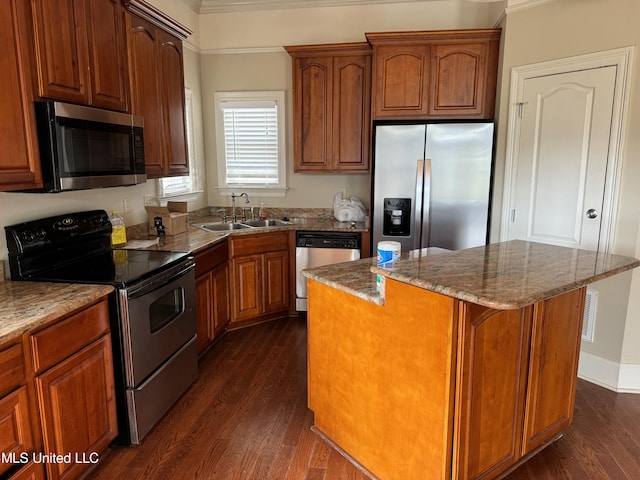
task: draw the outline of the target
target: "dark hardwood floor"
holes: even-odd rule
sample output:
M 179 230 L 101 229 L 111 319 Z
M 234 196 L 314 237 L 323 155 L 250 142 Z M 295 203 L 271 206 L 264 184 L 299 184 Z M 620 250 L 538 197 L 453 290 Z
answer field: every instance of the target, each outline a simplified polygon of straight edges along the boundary
M 101 457 L 101 463 L 86 477 L 94 479 L 222 479 L 363 480 L 369 478 L 310 430 L 313 414 L 306 408 L 306 324 L 302 319 L 284 319 L 228 333 L 201 360 L 199 379 L 138 447 L 115 447 Z M 574 425 L 567 430 L 562 438 L 508 476 L 510 480 L 578 479 L 583 480 L 612 479 L 640 479 L 640 395 L 618 394 L 579 380 Z

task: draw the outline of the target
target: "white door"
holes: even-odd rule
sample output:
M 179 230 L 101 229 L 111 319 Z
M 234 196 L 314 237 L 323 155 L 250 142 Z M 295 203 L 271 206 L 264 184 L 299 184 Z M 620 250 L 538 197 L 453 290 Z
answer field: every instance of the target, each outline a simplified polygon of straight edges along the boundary
M 515 149 L 514 190 L 511 199 L 508 237 L 598 251 L 601 231 L 601 222 L 610 149 L 617 66 L 608 66 L 524 79 L 521 98 L 519 140 Z

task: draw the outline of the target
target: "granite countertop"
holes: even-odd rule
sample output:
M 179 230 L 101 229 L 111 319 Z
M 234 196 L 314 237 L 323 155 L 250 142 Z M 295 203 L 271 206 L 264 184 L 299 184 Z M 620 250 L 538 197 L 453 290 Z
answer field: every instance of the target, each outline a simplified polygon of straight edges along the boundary
M 145 238 L 128 241 L 126 248 L 139 248 L 153 250 L 164 250 L 197 253 L 231 236 L 236 236 L 296 230 L 331 231 L 349 231 L 364 232 L 368 231 L 368 225 L 363 222 L 354 223 L 348 222 L 339 222 L 333 219 L 311 218 L 291 218 L 291 225 L 248 228 L 222 232 L 213 232 L 207 231 L 189 224 L 187 232 L 172 236 L 167 236 L 155 243 L 158 239 L 152 236 Z M 191 223 L 200 224 L 214 222 L 219 222 L 220 218 L 206 217 Z
M 640 261 L 632 257 L 599 254 L 595 252 L 523 241 L 515 240 L 474 248 L 448 252 L 419 251 L 402 254 L 400 260 L 390 268 L 378 267 L 373 259 L 306 270 L 303 275 L 377 304 L 382 304 L 384 300 L 376 288 L 376 274 L 452 297 L 497 309 L 517 309 L 639 266 Z
M 2 308 L 0 312 L 0 344 L 16 338 L 28 331 L 46 324 L 103 297 L 113 291 L 113 286 L 19 281 L 7 281 L 0 282 L 0 304 Z

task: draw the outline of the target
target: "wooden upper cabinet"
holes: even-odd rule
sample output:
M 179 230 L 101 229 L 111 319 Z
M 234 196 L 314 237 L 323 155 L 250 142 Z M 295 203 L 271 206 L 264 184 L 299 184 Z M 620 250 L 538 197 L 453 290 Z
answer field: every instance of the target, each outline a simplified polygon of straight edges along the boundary
M 374 90 L 375 94 L 374 109 L 374 118 L 385 117 L 404 117 L 408 115 L 423 116 L 428 115 L 429 57 L 429 46 L 420 44 L 410 44 L 406 45 L 397 45 L 381 46 L 374 49 L 375 55 L 375 71 Z
M 285 47 L 292 58 L 293 64 L 294 156 L 294 171 L 326 173 L 331 172 L 366 172 L 369 168 L 370 96 L 371 57 L 370 47 L 365 43 L 349 44 L 295 46 Z
M 128 109 L 127 61 L 123 20 L 123 10 L 119 0 L 95 0 L 86 2 L 87 16 L 88 53 L 90 77 L 90 105 L 124 111 Z
M 15 0 L 0 1 L 0 44 L 5 45 L 0 51 L 0 70 L 2 74 L 2 86 L 0 92 L 0 148 L 3 153 L 0 157 L 0 190 L 5 191 L 42 187 L 42 182 L 36 131 L 35 114 L 32 103 L 33 99 L 31 82 L 28 51 L 28 14 L 26 2 Z
M 163 21 L 169 21 L 168 17 L 160 17 L 153 22 L 148 19 L 160 14 L 144 3 L 145 2 L 124 2 L 129 11 L 126 16 L 126 25 L 128 44 L 128 57 L 132 113 L 144 117 L 144 133 L 145 159 L 148 178 L 156 178 L 189 174 L 185 120 L 185 99 L 182 37 L 164 29 Z M 131 12 L 145 13 L 143 18 Z M 151 10 L 140 10 L 141 6 Z
M 43 98 L 124 111 L 128 109 L 127 96 L 127 83 L 125 42 L 122 25 L 122 6 L 118 0 L 62 0 L 54 2 L 43 0 L 32 0 L 32 12 L 37 74 L 38 95 Z
M 451 30 L 420 32 L 369 33 L 365 35 L 373 47 L 373 77 L 372 98 L 374 119 L 445 119 L 449 118 L 490 119 L 494 116 L 500 29 L 485 30 Z

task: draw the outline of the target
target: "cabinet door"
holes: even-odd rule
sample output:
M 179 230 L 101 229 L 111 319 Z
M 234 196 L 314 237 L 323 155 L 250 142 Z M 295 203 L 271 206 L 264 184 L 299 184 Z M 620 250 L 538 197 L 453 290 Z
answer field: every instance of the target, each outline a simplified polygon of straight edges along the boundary
M 295 124 L 294 133 L 294 171 L 299 172 L 328 171 L 331 167 L 332 140 L 330 120 L 332 116 L 332 61 L 330 56 L 319 56 L 308 58 L 294 58 L 294 120 Z
M 197 341 L 197 349 L 198 355 L 202 354 L 210 344 L 214 338 L 214 332 L 212 323 L 214 303 L 213 294 L 213 284 L 210 272 L 196 278 L 196 307 Z
M 21 452 L 32 452 L 34 448 L 34 444 L 29 417 L 29 412 L 26 388 L 24 386 L 0 399 L 0 452 L 14 454 L 19 458 Z M 12 467 L 12 463 L 4 461 L 0 463 L 0 475 Z
M 273 252 L 264 254 L 264 309 L 266 314 L 267 313 L 288 309 L 288 295 L 289 285 L 288 278 L 289 272 L 288 251 L 282 251 L 280 252 Z
M 464 44 L 433 45 L 431 51 L 431 85 L 429 107 L 429 115 L 434 117 L 473 118 L 491 118 L 493 115 L 495 95 L 485 95 L 489 91 L 495 92 L 495 84 L 496 72 L 492 69 L 489 61 L 493 59 L 487 43 L 462 43 Z
M 53 2 L 46 0 L 32 0 L 35 44 L 38 75 L 38 93 L 42 97 L 82 104 L 86 104 L 88 97 L 86 81 L 87 62 L 86 47 L 86 29 L 84 0 L 61 0 Z
M 80 351 L 35 378 L 44 442 L 44 451 L 59 454 L 71 453 L 86 454 L 88 459 L 91 453 L 102 451 L 117 436 L 117 423 L 110 335 L 105 335 Z M 74 477 L 87 468 L 87 464 L 73 463 L 47 463 L 47 477 L 51 480 Z
M 465 479 L 494 478 L 518 460 L 521 452 L 523 415 L 531 320 L 530 308 L 520 310 L 502 311 L 494 310 L 474 304 L 462 303 L 459 328 L 458 356 L 459 360 L 456 387 L 456 411 L 454 421 L 454 447 L 453 478 Z
M 336 56 L 333 61 L 333 105 L 332 134 L 333 142 L 332 169 L 338 171 L 366 171 L 369 167 L 369 151 L 371 76 L 371 55 L 359 55 L 357 56 Z
M 554 436 L 572 423 L 574 407 L 585 295 L 586 288 L 581 288 L 536 304 L 534 311 L 528 386 L 526 405 L 523 454 L 527 453 Z
M 166 157 L 166 163 L 163 176 L 189 175 L 185 120 L 185 100 L 183 54 L 182 42 L 175 37 L 161 30 L 158 34 L 159 41 L 158 45 L 161 70 L 160 74 L 162 78 L 162 98 L 163 102 Z
M 413 117 L 423 117 L 428 114 L 429 62 L 430 48 L 427 44 L 409 44 L 407 45 L 399 45 L 377 46 L 374 50 L 374 119 L 384 118 Z
M 213 299 L 213 307 L 212 311 L 213 317 L 213 329 L 214 337 L 223 332 L 230 319 L 229 292 L 229 270 L 228 265 L 225 261 L 225 264 L 219 266 L 211 272 Z
M 164 175 L 165 154 L 164 143 L 164 121 L 161 64 L 156 46 L 159 42 L 159 29 L 148 22 L 132 14 L 127 14 L 128 45 L 129 59 L 128 63 L 129 69 L 132 114 L 144 116 L 144 141 L 146 170 L 148 178 L 158 178 Z
M 123 111 L 127 111 L 127 88 L 125 38 L 123 28 L 122 7 L 119 0 L 95 0 L 86 2 L 87 15 L 88 53 L 91 87 L 91 97 L 89 103 L 94 106 Z
M 250 255 L 232 259 L 234 290 L 232 323 L 258 316 L 263 312 L 262 289 L 262 255 Z
M 11 476 L 8 480 L 45 480 L 45 473 L 44 475 L 43 467 L 41 463 L 30 462 L 30 463 L 23 467 Z
M 27 49 L 26 40 L 26 3 L 19 0 L 8 0 L 0 2 L 0 44 L 5 45 L 0 51 L 0 70 L 2 74 L 2 87 L 0 93 L 0 148 L 3 153 L 0 157 L 0 190 L 4 191 L 42 187 L 42 183 L 34 113 L 32 102 L 30 71 L 29 64 L 24 54 Z

